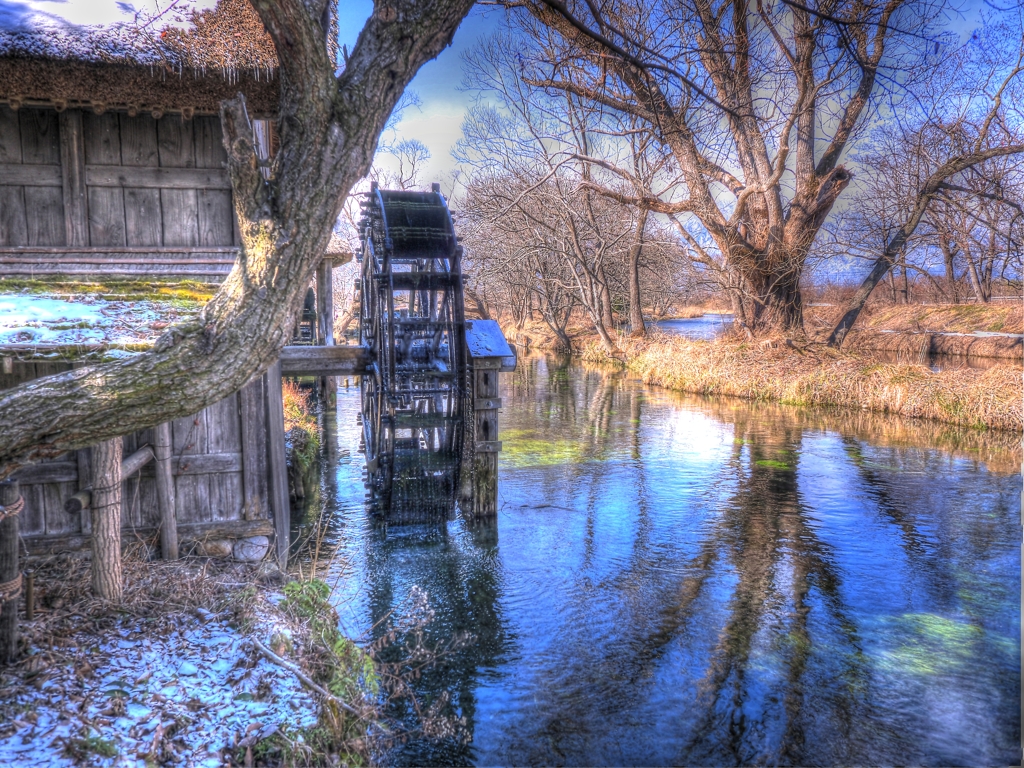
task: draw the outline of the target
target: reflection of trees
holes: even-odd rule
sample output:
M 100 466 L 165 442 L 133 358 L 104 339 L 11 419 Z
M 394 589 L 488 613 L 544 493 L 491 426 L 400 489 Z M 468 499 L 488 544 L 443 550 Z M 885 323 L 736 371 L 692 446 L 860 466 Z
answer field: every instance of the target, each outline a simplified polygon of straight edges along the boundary
M 736 576 L 728 616 L 702 687 L 703 721 L 695 729 L 688 758 L 705 762 L 803 762 L 824 757 L 804 753 L 805 689 L 823 682 L 821 678 L 808 682 L 812 646 L 811 614 L 820 604 L 846 648 L 830 647 L 831 675 L 846 681 L 863 680 L 856 626 L 847 616 L 840 589 L 841 580 L 828 545 L 818 539 L 800 497 L 796 464 L 802 445 L 802 430 L 789 424 L 751 419 L 749 414 L 737 410 L 734 417 L 736 442 L 733 466 L 737 472 L 738 487 L 704 546 L 720 550 L 718 557 L 728 562 Z M 756 669 L 755 653 L 776 652 L 776 669 Z M 839 690 L 833 704 L 848 713 L 855 703 Z M 839 716 L 832 725 L 844 731 L 849 723 Z M 773 636 L 771 645 L 762 633 L 770 626 Z M 776 741 L 765 736 L 782 731 Z
M 472 735 L 475 724 L 476 702 L 475 690 L 484 671 L 497 665 L 499 657 L 507 652 L 510 639 L 506 633 L 500 607 L 501 587 L 497 558 L 496 526 L 479 524 L 459 537 L 448 535 L 445 528 L 410 527 L 396 535 L 369 537 L 368 546 L 369 604 L 375 640 L 388 632 L 415 584 L 426 591 L 435 614 L 423 633 L 425 648 L 445 648 L 453 638 L 468 636 L 466 643 L 445 654 L 411 683 L 421 707 L 425 709 L 442 695 L 449 695 L 448 714 L 465 718 L 467 732 Z M 391 757 L 397 764 L 468 764 L 472 758 L 470 748 L 453 738 L 434 742 L 413 740 Z M 388 715 L 414 728 L 418 725 L 408 700 L 391 702 Z M 403 637 L 382 653 L 383 661 L 398 662 L 403 655 Z
M 608 475 L 594 459 L 607 458 L 628 445 L 634 481 L 632 489 L 614 488 L 636 510 L 630 556 L 609 584 L 594 585 L 585 579 L 579 588 L 588 597 L 577 606 L 579 628 L 586 628 L 595 599 L 615 612 L 615 637 L 587 643 L 571 619 L 564 639 L 566 651 L 545 687 L 553 701 L 542 710 L 550 719 L 532 725 L 540 730 L 530 740 L 567 749 L 592 748 L 604 735 L 591 707 L 611 718 L 632 707 L 638 688 L 663 656 L 697 625 L 703 624 L 723 570 L 737 577 L 717 645 L 712 645 L 695 715 L 686 714 L 674 759 L 684 762 L 728 763 L 755 760 L 799 761 L 803 753 L 804 690 L 823 681 L 820 669 L 807 681 L 812 645 L 811 611 L 821 610 L 840 636 L 825 667 L 841 684 L 832 683 L 834 726 L 844 728 L 856 703 L 852 692 L 863 686 L 864 676 L 856 628 L 846 614 L 829 547 L 818 539 L 806 518 L 797 487 L 796 459 L 801 448 L 802 428 L 785 421 L 761 422 L 742 409 L 728 412 L 737 440 L 732 459 L 721 471 L 735 486 L 695 554 L 668 547 L 652 533 L 647 471 L 641 434 L 642 390 L 615 377 L 590 374 L 575 377 L 573 395 L 586 409 L 562 404 L 559 412 L 578 415 L 571 431 L 586 447 L 586 460 L 567 470 L 575 482 L 571 497 L 586 500 L 587 523 L 580 569 L 588 570 L 594 555 L 590 541 Z M 757 669 L 767 654 L 775 660 L 774 678 Z M 567 385 L 557 396 L 568 398 Z

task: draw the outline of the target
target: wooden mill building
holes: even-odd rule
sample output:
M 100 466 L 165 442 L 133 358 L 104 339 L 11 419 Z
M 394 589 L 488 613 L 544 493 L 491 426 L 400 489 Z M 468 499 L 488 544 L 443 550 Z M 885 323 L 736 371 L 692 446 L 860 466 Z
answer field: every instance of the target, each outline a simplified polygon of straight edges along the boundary
M 274 46 L 247 0 L 221 0 L 215 9 L 191 16 L 183 27 L 148 29 L 144 20 L 106 29 L 0 30 L 0 278 L 117 278 L 222 280 L 232 267 L 239 244 L 218 114 L 220 101 L 243 92 L 253 119 L 272 119 L 279 97 Z M 186 549 L 193 544 L 222 554 L 257 549 L 262 537 L 268 537 L 283 561 L 288 547 L 288 512 L 279 364 L 235 394 L 195 415 L 124 437 L 124 456 L 148 461 L 123 483 L 123 536 L 156 543 L 170 524 Z M 75 513 L 74 494 L 90 486 L 89 448 L 20 470 L 18 474 L 26 504 L 20 527 L 30 555 L 89 548 L 89 509 Z M 61 351 L 38 344 L 0 346 L 0 389 L 82 365 L 81 350 Z M 259 143 L 269 152 L 273 140 L 264 122 Z M 329 285 L 330 262 L 320 272 Z

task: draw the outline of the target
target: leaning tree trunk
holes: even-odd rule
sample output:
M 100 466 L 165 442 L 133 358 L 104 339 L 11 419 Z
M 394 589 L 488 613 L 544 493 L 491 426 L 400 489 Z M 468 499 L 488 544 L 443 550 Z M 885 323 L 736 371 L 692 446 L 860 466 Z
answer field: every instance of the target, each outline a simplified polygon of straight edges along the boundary
M 628 254 L 629 284 L 630 316 L 631 336 L 642 337 L 646 335 L 646 330 L 643 317 L 640 278 L 640 263 L 641 259 L 644 233 L 649 211 L 645 208 L 641 208 L 638 213 L 638 218 L 634 240 L 630 247 Z
M 92 485 L 91 505 L 92 533 L 91 537 L 92 559 L 91 567 L 92 587 L 94 594 L 100 598 L 114 602 L 121 602 L 123 591 L 121 552 L 121 529 L 122 441 L 120 437 L 104 441 L 93 446 L 91 457 Z
M 280 145 L 268 181 L 261 172 L 243 97 L 222 103 L 221 118 L 241 242 L 240 255 L 231 273 L 195 321 L 168 329 L 150 351 L 121 361 L 81 368 L 0 392 L 0 479 L 23 463 L 56 455 L 193 413 L 231 394 L 273 364 L 287 341 L 306 288 L 324 251 L 343 201 L 354 184 L 369 171 L 379 135 L 402 92 L 421 65 L 445 49 L 473 0 L 395 0 L 377 5 L 338 77 L 318 11 L 301 0 L 252 0 L 277 49 L 280 81 L 279 129 Z

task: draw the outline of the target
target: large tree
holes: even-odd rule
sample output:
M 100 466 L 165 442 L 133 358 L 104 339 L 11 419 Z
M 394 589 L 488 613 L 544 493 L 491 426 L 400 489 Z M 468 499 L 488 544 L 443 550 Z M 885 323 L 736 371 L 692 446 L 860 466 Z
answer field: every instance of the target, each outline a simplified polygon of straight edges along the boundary
M 316 265 L 323 253 L 347 192 L 370 168 L 379 135 L 404 89 L 421 65 L 443 51 L 472 4 L 472 0 L 378 0 L 339 76 L 328 48 L 324 25 L 326 0 L 252 0 L 277 49 L 281 90 L 277 129 L 281 140 L 269 181 L 261 173 L 243 97 L 223 103 L 221 115 L 241 241 L 240 256 L 232 272 L 194 322 L 169 329 L 149 351 L 122 361 L 92 366 L 40 379 L 0 393 L 0 478 L 24 463 L 106 440 L 197 411 L 230 394 L 272 364 L 290 336 L 296 314 Z
M 795 330 L 802 325 L 800 282 L 806 259 L 819 230 L 853 176 L 842 160 L 853 139 L 879 101 L 878 96 L 899 81 L 904 87 L 918 65 L 923 75 L 927 56 L 935 56 L 926 28 L 938 5 L 928 0 L 764 0 L 506 0 L 506 4 L 527 9 L 538 44 L 523 61 L 523 77 L 533 84 L 571 94 L 646 123 L 673 159 L 684 180 L 673 196 L 638 197 L 631 202 L 647 210 L 684 217 L 689 248 L 733 277 L 746 298 L 750 325 Z

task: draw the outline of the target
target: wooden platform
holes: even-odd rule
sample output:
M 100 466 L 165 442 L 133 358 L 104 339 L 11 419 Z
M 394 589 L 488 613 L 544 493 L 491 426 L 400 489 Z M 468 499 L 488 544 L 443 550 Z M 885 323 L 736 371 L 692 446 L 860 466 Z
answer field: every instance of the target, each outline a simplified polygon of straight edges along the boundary
M 360 375 L 370 372 L 373 360 L 371 351 L 361 346 L 295 346 L 285 346 L 280 359 L 282 376 L 345 376 Z

